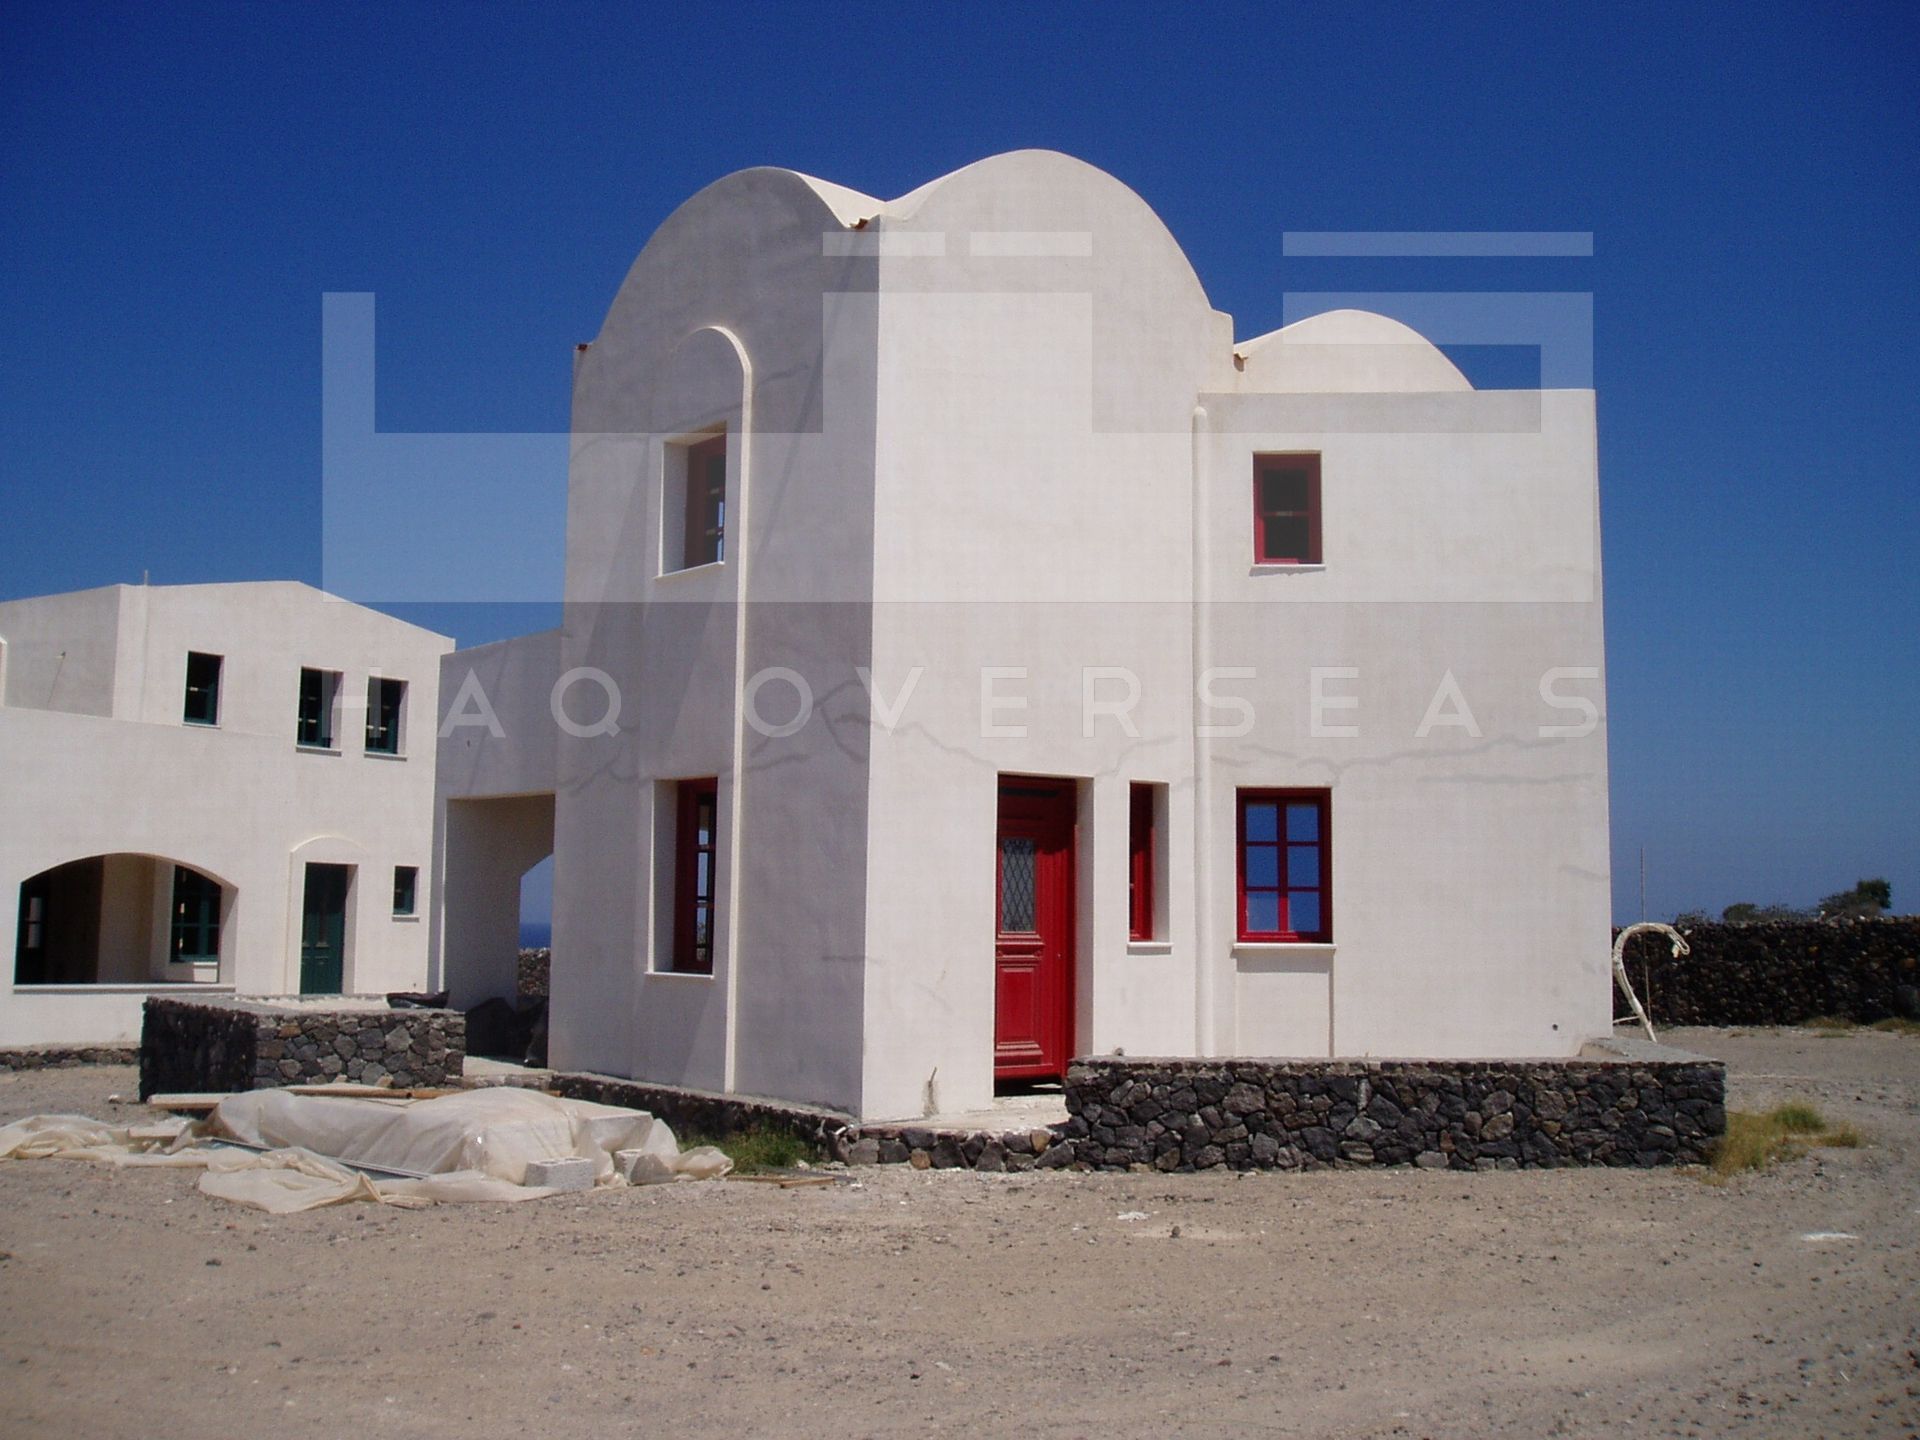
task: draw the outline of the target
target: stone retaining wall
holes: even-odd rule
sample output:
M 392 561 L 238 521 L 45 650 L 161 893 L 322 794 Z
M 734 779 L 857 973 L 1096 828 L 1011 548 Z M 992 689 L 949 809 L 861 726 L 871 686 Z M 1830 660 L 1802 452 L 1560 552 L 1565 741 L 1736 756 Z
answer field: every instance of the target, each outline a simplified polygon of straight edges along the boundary
M 1672 958 L 1666 936 L 1645 932 L 1630 939 L 1624 955 L 1629 977 L 1657 1025 L 1792 1025 L 1825 1015 L 1867 1023 L 1891 1017 L 1920 1018 L 1920 916 L 1843 920 L 1760 921 L 1745 923 L 1681 923 L 1676 926 L 1689 942 L 1690 954 Z
M 306 1004 L 277 1005 L 271 1000 L 211 999 L 192 1001 L 155 996 L 146 1001 L 140 1052 L 141 1098 L 164 1092 L 231 1092 L 293 1084 L 336 1081 L 426 1088 L 459 1081 L 465 1060 L 465 1017 L 458 1011 L 431 1009 L 321 1008 Z
M 942 1130 L 916 1124 L 863 1125 L 848 1114 L 797 1104 L 693 1090 L 585 1073 L 559 1073 L 546 1083 L 562 1096 L 647 1111 L 668 1124 L 680 1138 L 695 1136 L 712 1141 L 762 1125 L 789 1131 L 826 1157 L 852 1164 L 908 1164 L 918 1168 L 964 1168 L 999 1171 L 1065 1167 L 1073 1162 L 1073 1148 L 1059 1144 L 1059 1134 L 1043 1126 L 1004 1132 Z M 538 1083 L 540 1077 L 514 1078 L 501 1083 Z
M 1724 1066 L 1714 1061 L 1370 1062 L 1194 1061 L 1118 1058 L 1080 1060 L 1069 1069 L 1067 1138 L 1076 1164 L 1109 1170 L 1151 1165 L 1156 1170 L 1341 1168 L 1406 1164 L 1455 1170 L 1541 1168 L 1571 1165 L 1652 1166 L 1702 1162 L 1724 1126 Z

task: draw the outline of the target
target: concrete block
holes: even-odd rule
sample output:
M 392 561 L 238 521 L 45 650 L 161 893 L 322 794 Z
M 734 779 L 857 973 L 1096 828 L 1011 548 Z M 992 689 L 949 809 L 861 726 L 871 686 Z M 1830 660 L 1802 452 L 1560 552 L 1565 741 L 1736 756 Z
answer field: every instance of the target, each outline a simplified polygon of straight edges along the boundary
M 567 1156 L 529 1162 L 522 1183 L 530 1187 L 548 1187 L 564 1191 L 585 1191 L 593 1187 L 595 1177 L 593 1161 L 584 1157 Z

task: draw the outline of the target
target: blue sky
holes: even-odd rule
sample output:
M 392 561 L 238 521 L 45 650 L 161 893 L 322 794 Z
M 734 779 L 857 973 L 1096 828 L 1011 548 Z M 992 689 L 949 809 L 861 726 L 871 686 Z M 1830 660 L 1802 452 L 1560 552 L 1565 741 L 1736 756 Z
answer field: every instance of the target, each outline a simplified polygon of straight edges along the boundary
M 1034 145 L 1065 150 L 1115 173 L 1157 208 L 1242 336 L 1280 324 L 1289 291 L 1566 290 L 1594 296 L 1609 649 L 1617 916 L 1638 915 L 1638 848 L 1647 847 L 1651 914 L 1744 900 L 1806 903 L 1865 874 L 1888 875 L 1900 910 L 1920 905 L 1920 679 L 1913 484 L 1920 471 L 1920 107 L 1913 103 L 1920 19 L 1910 7 L 1021 7 L 118 7 L 10 4 L 0 34 L 0 497 L 0 598 L 117 582 L 320 577 L 320 311 L 325 291 L 377 294 L 377 417 L 381 431 L 563 432 L 572 344 L 593 337 L 615 288 L 652 228 L 692 191 L 733 168 L 784 164 L 887 198 L 988 153 Z M 1424 260 L 1284 258 L 1281 234 L 1301 230 L 1591 230 L 1591 259 Z M 474 642 L 552 623 L 548 606 L 417 607 L 401 612 Z M 1477 384 L 1527 384 L 1531 353 L 1480 349 L 1456 354 Z M 526 540 L 531 568 L 558 564 L 558 496 Z

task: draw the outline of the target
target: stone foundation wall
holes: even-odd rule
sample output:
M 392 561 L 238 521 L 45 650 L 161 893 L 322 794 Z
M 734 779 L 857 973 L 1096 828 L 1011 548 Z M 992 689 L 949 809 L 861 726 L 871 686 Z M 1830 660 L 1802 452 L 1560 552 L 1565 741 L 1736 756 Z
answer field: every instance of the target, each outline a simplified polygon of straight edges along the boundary
M 1724 1066 L 1715 1061 L 1403 1062 L 1180 1061 L 1118 1058 L 1079 1060 L 1068 1073 L 1066 1138 L 1077 1164 L 1100 1169 L 1308 1169 L 1412 1164 L 1454 1170 L 1544 1168 L 1570 1165 L 1653 1166 L 1702 1162 L 1724 1126 Z
M 728 1095 L 584 1073 L 563 1073 L 553 1076 L 548 1087 L 563 1097 L 646 1111 L 667 1124 L 679 1138 L 694 1136 L 715 1140 L 763 1125 L 787 1130 L 831 1157 L 846 1161 L 850 1138 L 859 1135 L 855 1122 L 848 1115 L 814 1107 Z
M 326 1008 L 246 1000 L 180 1000 L 155 996 L 146 1002 L 140 1051 L 141 1097 L 170 1092 L 229 1092 L 294 1084 L 339 1081 L 410 1088 L 458 1083 L 465 1063 L 465 1017 L 458 1011 L 430 1009 Z
M 1628 976 L 1657 1025 L 1789 1025 L 1827 1016 L 1867 1023 L 1891 1017 L 1920 1018 L 1920 916 L 1843 920 L 1762 921 L 1746 923 L 1681 923 L 1676 926 L 1689 942 L 1690 954 L 1672 958 L 1666 936 L 1645 932 L 1630 939 L 1624 954 Z

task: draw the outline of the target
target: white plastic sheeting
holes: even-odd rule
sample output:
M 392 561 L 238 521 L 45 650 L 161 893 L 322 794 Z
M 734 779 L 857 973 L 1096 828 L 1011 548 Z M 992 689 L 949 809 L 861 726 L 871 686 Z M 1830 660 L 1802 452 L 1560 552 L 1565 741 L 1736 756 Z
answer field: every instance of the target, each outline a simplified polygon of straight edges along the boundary
M 113 1127 L 79 1116 L 37 1116 L 0 1127 L 0 1157 L 85 1159 L 120 1165 L 202 1167 L 199 1189 L 206 1194 L 280 1214 L 361 1199 L 406 1206 L 463 1201 L 517 1202 L 556 1193 L 522 1184 L 530 1161 L 577 1155 L 593 1161 L 598 1185 L 626 1184 L 613 1163 L 615 1151 L 640 1150 L 646 1163 L 633 1167 L 634 1182 L 718 1178 L 730 1171 L 732 1162 L 713 1146 L 682 1152 L 669 1127 L 648 1114 L 504 1086 L 421 1100 L 297 1095 L 274 1089 L 228 1096 L 198 1125 L 174 1118 L 130 1127 Z M 367 1175 L 352 1164 L 404 1175 Z

